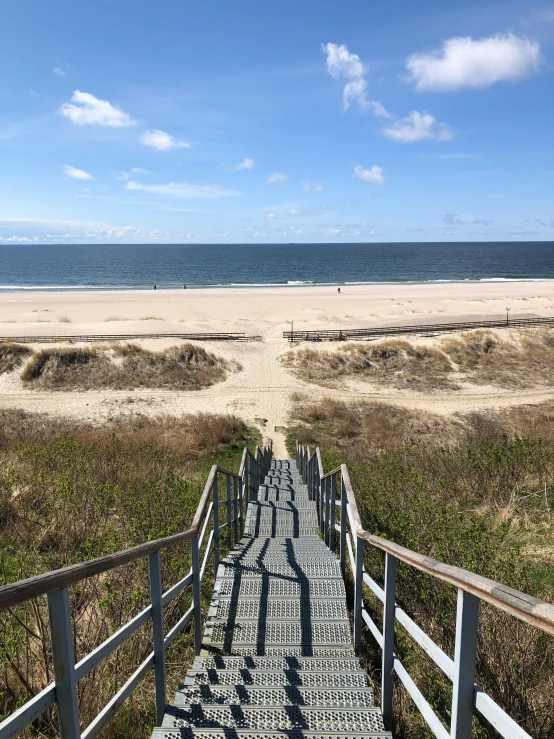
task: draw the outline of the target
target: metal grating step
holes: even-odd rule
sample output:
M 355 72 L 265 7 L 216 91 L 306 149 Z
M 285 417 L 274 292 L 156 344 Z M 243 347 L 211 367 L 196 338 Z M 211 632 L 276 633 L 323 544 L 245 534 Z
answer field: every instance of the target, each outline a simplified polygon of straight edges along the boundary
M 267 619 L 290 620 L 309 619 L 333 621 L 340 620 L 348 621 L 348 613 L 344 599 L 326 600 L 295 599 L 291 600 L 271 600 L 264 602 L 259 599 L 244 599 L 238 600 L 227 598 L 218 600 L 211 608 L 209 616 L 214 618 L 221 619 Z
M 205 706 L 195 705 L 184 708 L 171 705 L 167 709 L 162 727 L 171 728 L 187 727 L 268 730 L 283 730 L 305 729 L 315 731 L 363 732 L 370 731 L 378 732 L 383 730 L 381 714 L 376 708 L 318 708 L 290 706 L 284 707 L 256 707 L 232 705 L 228 706 Z
M 352 646 L 344 646 L 331 647 L 327 646 L 293 645 L 285 645 L 279 646 L 267 645 L 253 646 L 240 645 L 232 647 L 232 653 L 237 656 L 248 656 L 286 657 L 286 656 L 331 658 L 354 657 L 355 652 Z M 210 649 L 216 649 L 222 652 L 228 651 L 221 642 L 220 644 L 209 644 Z
M 299 671 L 294 669 L 272 670 L 255 670 L 244 668 L 235 670 L 229 669 L 220 669 L 192 670 L 188 671 L 185 681 L 185 685 L 242 685 L 279 686 L 292 685 L 314 687 L 335 687 L 348 688 L 367 687 L 367 680 L 365 674 L 361 669 L 357 671 L 347 671 L 319 672 L 307 670 Z
M 244 579 L 239 577 L 235 580 L 231 579 L 221 580 L 216 584 L 216 593 L 236 597 L 258 597 L 262 596 L 277 597 L 300 597 L 307 588 L 300 580 L 290 580 L 274 578 L 268 579 Z M 334 598 L 346 596 L 343 580 L 324 580 L 309 582 L 309 593 L 311 598 Z
M 153 739 L 274 739 L 345 739 L 390 739 L 391 734 L 383 731 L 377 732 L 349 733 L 339 732 L 316 732 L 300 730 L 296 731 L 282 730 L 257 732 L 237 730 L 213 729 L 199 729 L 186 727 L 178 729 L 155 729 L 152 735 Z
M 281 644 L 314 646 L 325 645 L 351 645 L 351 636 L 349 624 L 342 622 L 318 622 L 302 621 L 300 622 L 270 622 L 259 624 L 255 622 L 239 622 L 233 625 L 229 625 L 223 622 L 208 622 L 205 631 L 205 640 L 217 643 L 264 646 Z
M 358 671 L 362 670 L 358 658 L 346 658 L 326 659 L 310 657 L 300 657 L 292 656 L 281 658 L 229 656 L 212 655 L 196 657 L 194 663 L 194 669 L 211 670 L 244 670 L 253 671 L 262 670 L 266 671 L 289 670 L 323 672 L 329 672 L 333 673 Z
M 276 575 L 282 577 L 321 578 L 341 578 L 340 565 L 337 560 L 320 562 L 306 561 L 293 564 L 265 560 L 261 562 L 251 562 L 221 563 L 218 572 L 218 577 L 227 579 L 239 576 L 243 578 L 254 577 L 260 577 L 266 575 Z
M 273 687 L 250 687 L 242 685 L 227 686 L 197 685 L 195 686 L 185 686 L 177 691 L 174 704 L 178 706 L 207 705 L 294 706 L 309 706 L 353 708 L 373 708 L 373 691 L 368 687 L 352 689 L 335 687 L 329 688 L 289 686 Z

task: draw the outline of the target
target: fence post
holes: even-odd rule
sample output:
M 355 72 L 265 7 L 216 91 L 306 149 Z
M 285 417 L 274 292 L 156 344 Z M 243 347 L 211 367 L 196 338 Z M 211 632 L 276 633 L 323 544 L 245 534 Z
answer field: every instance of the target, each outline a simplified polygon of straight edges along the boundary
M 346 556 L 346 538 L 347 516 L 347 499 L 345 487 L 342 481 L 342 475 L 341 478 L 341 496 L 340 519 L 340 567 L 343 578 L 345 577 L 346 569 L 345 570 Z
M 194 616 L 194 633 L 195 653 L 196 657 L 200 654 L 202 642 L 201 619 L 201 590 L 200 575 L 199 554 L 198 535 L 196 532 L 191 540 L 192 578 Z
M 361 646 L 361 621 L 362 599 L 363 569 L 363 560 L 364 540 L 356 536 L 355 564 L 354 583 L 355 587 L 353 608 L 354 612 L 354 646 L 357 651 Z
M 214 527 L 213 531 L 214 551 L 214 577 L 217 577 L 217 573 L 219 565 L 220 555 L 220 550 L 219 511 L 218 477 L 217 472 L 214 478 L 212 490 L 213 500 L 213 523 Z
M 160 555 L 160 551 L 155 551 L 148 556 L 152 617 L 153 647 L 154 655 L 155 692 L 156 706 L 156 724 L 161 726 L 166 706 L 166 679 L 164 633 Z
M 233 510 L 234 514 L 233 527 L 235 547 L 239 540 L 239 520 L 238 516 L 239 506 L 239 482 L 237 478 L 233 478 L 233 499 L 234 497 Z
M 319 486 L 317 492 L 318 498 L 317 496 L 319 515 L 320 532 L 324 535 L 325 529 L 325 523 L 324 519 L 325 513 L 325 509 L 324 492 L 321 486 Z
M 80 739 L 81 734 L 80 727 L 77 691 L 75 676 L 75 663 L 69 594 L 69 589 L 65 588 L 48 592 L 48 606 L 51 637 L 56 699 L 58 710 L 59 731 L 61 739 Z
M 231 491 L 231 477 L 228 475 L 226 475 L 226 515 L 227 537 L 227 547 L 229 551 L 232 547 L 232 514 Z
M 334 552 L 335 536 L 336 505 L 336 473 L 331 476 L 331 489 L 330 512 L 329 546 L 329 547 Z
M 472 723 L 474 699 L 474 688 L 476 653 L 477 647 L 479 598 L 460 589 L 458 591 L 455 648 L 453 689 L 451 724 L 451 739 L 470 739 L 472 732 Z
M 385 557 L 385 570 L 383 620 L 382 680 L 381 707 L 385 728 L 390 731 L 392 727 L 393 677 L 394 649 L 395 605 L 396 575 L 396 568 L 397 562 L 395 557 L 387 553 Z

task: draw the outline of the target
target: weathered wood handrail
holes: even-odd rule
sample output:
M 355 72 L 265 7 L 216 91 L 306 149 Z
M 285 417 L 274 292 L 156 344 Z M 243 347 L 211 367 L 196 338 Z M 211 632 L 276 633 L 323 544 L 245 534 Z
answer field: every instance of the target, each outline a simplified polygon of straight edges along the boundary
M 27 343 L 85 342 L 112 341 L 122 341 L 137 340 L 149 338 L 159 339 L 174 339 L 200 341 L 261 341 L 261 335 L 248 335 L 244 333 L 188 333 L 151 333 L 129 334 L 86 334 L 64 335 L 38 335 L 0 336 L 0 342 Z
M 165 651 L 184 627 L 193 619 L 195 651 L 199 655 L 202 637 L 201 608 L 201 586 L 209 559 L 213 555 L 215 572 L 219 563 L 221 529 L 227 529 L 227 544 L 230 548 L 243 534 L 246 508 L 270 466 L 272 454 L 271 445 L 262 449 L 256 447 L 254 454 L 244 448 L 238 473 L 213 464 L 207 479 L 190 528 L 183 532 L 148 542 L 117 552 L 0 587 L 0 608 L 9 608 L 47 594 L 55 680 L 0 723 L 0 739 L 13 739 L 57 702 L 60 739 L 91 739 L 108 723 L 111 717 L 153 667 L 155 675 L 156 710 L 157 723 L 161 723 L 166 704 L 166 684 Z M 69 593 L 69 586 L 135 561 L 148 555 L 150 590 L 150 604 L 77 664 L 74 655 L 74 643 Z M 76 685 L 97 665 L 128 639 L 148 620 L 152 620 L 153 650 L 86 729 L 81 733 Z M 184 576 L 163 594 L 162 590 L 160 552 L 180 545 L 191 541 L 191 567 Z M 168 633 L 164 633 L 163 606 L 192 585 L 192 604 Z M 218 475 L 226 477 L 225 492 L 219 499 Z M 226 507 L 226 522 L 220 527 L 220 509 Z M 210 520 L 213 528 L 206 539 Z M 203 559 L 200 563 L 200 550 L 204 547 Z
M 554 605 L 464 569 L 446 564 L 369 533 L 363 528 L 347 466 L 343 464 L 330 472 L 324 473 L 319 447 L 311 454 L 309 448 L 296 444 L 297 465 L 317 506 L 321 532 L 326 543 L 333 549 L 335 531 L 339 532 L 339 553 L 341 568 L 344 576 L 346 560 L 350 562 L 354 583 L 353 613 L 355 647 L 360 648 L 362 622 L 366 625 L 382 651 L 381 707 L 386 727 L 392 727 L 393 670 L 414 701 L 434 735 L 440 739 L 470 739 L 473 713 L 477 712 L 496 728 L 501 735 L 510 739 L 531 739 L 527 733 L 512 719 L 474 682 L 479 602 L 484 601 L 534 627 L 554 636 Z M 397 560 L 457 588 L 458 598 L 455 657 L 452 661 L 397 604 L 395 598 Z M 397 620 L 417 643 L 453 683 L 452 713 L 450 732 L 445 728 L 394 652 L 394 625 Z M 385 570 L 384 587 L 379 586 L 364 568 L 363 554 L 365 542 L 385 553 Z M 383 605 L 383 627 L 381 632 L 363 605 L 362 587 L 367 586 Z M 336 508 L 340 508 L 340 524 L 336 523 Z

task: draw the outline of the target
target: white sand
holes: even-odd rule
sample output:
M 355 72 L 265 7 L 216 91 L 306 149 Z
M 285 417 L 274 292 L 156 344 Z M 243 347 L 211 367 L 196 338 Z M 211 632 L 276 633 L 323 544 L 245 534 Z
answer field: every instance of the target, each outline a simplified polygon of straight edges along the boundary
M 288 346 L 282 335 L 293 319 L 295 331 L 330 328 L 349 328 L 505 317 L 505 307 L 511 307 L 510 317 L 554 316 L 554 282 L 535 282 L 423 285 L 384 285 L 341 287 L 341 295 L 332 287 L 269 288 L 87 292 L 25 292 L 0 294 L 0 336 L 41 335 L 241 331 L 262 336 L 261 343 L 202 343 L 207 349 L 242 362 L 243 371 L 204 391 L 178 392 L 144 390 L 131 392 L 110 391 L 77 393 L 29 391 L 23 388 L 16 373 L 0 376 L 0 406 L 21 408 L 96 420 L 134 413 L 233 412 L 251 423 L 264 418 L 268 423 L 257 422 L 264 435 L 274 440 L 276 455 L 284 455 L 284 437 L 274 429 L 287 424 L 292 401 L 290 395 L 296 391 L 312 396 L 369 397 L 412 407 L 447 413 L 513 404 L 538 402 L 554 395 L 548 391 L 517 392 L 480 388 L 473 392 L 416 394 L 404 391 L 352 388 L 348 390 L 326 390 L 301 382 L 276 360 Z M 143 345 L 151 348 L 162 348 L 176 341 L 146 339 Z

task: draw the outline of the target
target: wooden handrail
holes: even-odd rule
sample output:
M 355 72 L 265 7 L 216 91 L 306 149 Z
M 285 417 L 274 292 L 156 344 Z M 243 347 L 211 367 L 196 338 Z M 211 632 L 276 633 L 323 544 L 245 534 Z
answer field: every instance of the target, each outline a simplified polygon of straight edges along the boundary
M 396 557 L 405 563 L 442 581 L 446 582 L 465 592 L 469 593 L 535 627 L 539 628 L 549 634 L 554 636 L 554 605 L 462 568 L 450 565 L 413 551 L 388 540 L 371 534 L 363 528 L 347 466 L 343 463 L 340 468 L 343 486 L 349 504 L 352 521 L 354 525 L 353 535 L 383 551 Z M 320 457 L 319 446 L 309 459 L 316 457 L 320 473 L 324 473 Z M 320 479 L 338 473 L 338 469 L 324 475 L 321 474 Z
M 0 587 L 0 609 L 16 605 L 54 590 L 69 586 L 87 578 L 115 569 L 159 550 L 172 548 L 189 540 L 198 534 L 200 524 L 204 516 L 215 477 L 220 473 L 242 481 L 247 457 L 257 458 L 245 447 L 238 474 L 217 465 L 212 465 L 190 529 L 183 532 L 141 544 L 124 550 L 72 565 L 12 583 Z M 257 456 L 262 456 L 261 451 L 256 447 Z

